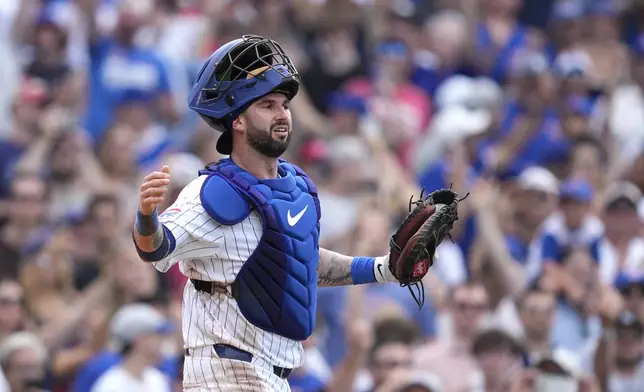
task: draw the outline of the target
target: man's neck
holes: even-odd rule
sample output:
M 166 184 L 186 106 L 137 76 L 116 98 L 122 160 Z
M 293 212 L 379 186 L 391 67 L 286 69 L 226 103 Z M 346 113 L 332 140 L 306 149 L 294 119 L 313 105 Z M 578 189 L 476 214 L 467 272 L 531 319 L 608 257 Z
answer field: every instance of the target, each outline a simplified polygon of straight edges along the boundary
M 630 243 L 632 239 L 632 237 L 625 236 L 615 235 L 609 232 L 606 232 L 606 239 L 620 252 L 624 252 L 627 250 Z
M 515 231 L 517 236 L 523 241 L 527 242 L 528 244 L 533 237 L 534 239 L 534 235 L 536 232 L 536 230 L 524 224 L 517 224 L 515 227 Z
M 269 158 L 258 153 L 248 146 L 244 146 L 240 151 L 234 151 L 231 155 L 231 159 L 240 167 L 259 179 L 272 179 L 277 178 L 277 158 Z
M 123 369 L 124 369 L 133 376 L 138 379 L 142 379 L 144 372 L 149 366 L 145 361 L 135 355 L 131 355 L 122 361 L 121 365 Z
M 452 339 L 451 337 L 451 342 L 452 346 L 458 350 L 465 350 L 465 351 L 469 350 L 470 342 L 471 344 L 472 336 L 468 333 L 463 332 L 455 330 Z
M 541 338 L 531 337 L 527 336 L 526 339 L 526 347 L 531 354 L 542 354 L 551 351 L 552 347 L 550 342 L 547 337 Z

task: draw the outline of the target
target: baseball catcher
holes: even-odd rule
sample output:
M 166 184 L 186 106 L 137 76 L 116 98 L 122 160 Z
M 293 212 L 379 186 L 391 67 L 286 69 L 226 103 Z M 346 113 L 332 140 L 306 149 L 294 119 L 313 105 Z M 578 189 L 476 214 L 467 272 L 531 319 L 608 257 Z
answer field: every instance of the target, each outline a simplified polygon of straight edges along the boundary
M 138 212 L 133 227 L 133 241 L 141 259 L 152 264 L 158 271 L 167 272 L 176 264 L 189 279 L 184 289 L 182 310 L 185 357 L 183 387 L 185 392 L 210 391 L 240 392 L 253 391 L 290 392 L 287 378 L 293 370 L 305 364 L 303 342 L 313 334 L 317 312 L 317 290 L 319 286 L 341 286 L 391 282 L 411 287 L 419 283 L 432 263 L 437 246 L 448 234 L 457 216 L 458 195 L 450 190 L 441 190 L 410 204 L 410 214 L 392 239 L 390 254 L 375 257 L 343 255 L 319 245 L 321 209 L 317 187 L 302 169 L 280 157 L 289 148 L 292 132 L 291 101 L 299 92 L 300 76 L 280 43 L 261 36 L 246 35 L 222 45 L 206 60 L 188 97 L 188 106 L 219 134 L 216 148 L 225 157 L 195 174 L 195 179 L 183 189 L 173 204 L 161 213 L 157 208 L 166 201 L 171 175 L 167 166 L 146 176 L 140 188 Z M 423 301 L 414 296 L 421 307 Z

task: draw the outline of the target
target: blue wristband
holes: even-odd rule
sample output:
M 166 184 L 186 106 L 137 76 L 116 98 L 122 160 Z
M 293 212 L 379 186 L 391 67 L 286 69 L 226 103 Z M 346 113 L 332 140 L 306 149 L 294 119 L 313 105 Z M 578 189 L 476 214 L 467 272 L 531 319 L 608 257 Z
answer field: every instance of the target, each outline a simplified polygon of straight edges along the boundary
M 353 284 L 356 285 L 369 283 L 373 283 L 377 282 L 374 272 L 375 257 L 354 257 L 352 261 L 351 268 L 351 273 Z
M 135 226 L 138 233 L 143 236 L 150 236 L 156 233 L 159 229 L 161 225 L 158 219 L 156 208 L 152 215 L 144 215 L 137 209 L 137 213 Z

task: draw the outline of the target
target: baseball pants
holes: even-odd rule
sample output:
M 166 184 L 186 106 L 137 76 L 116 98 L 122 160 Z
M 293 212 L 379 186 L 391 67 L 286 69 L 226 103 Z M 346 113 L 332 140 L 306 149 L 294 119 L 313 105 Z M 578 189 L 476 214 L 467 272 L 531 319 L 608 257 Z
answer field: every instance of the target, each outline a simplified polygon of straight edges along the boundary
M 184 364 L 183 392 L 209 392 L 213 391 L 232 392 L 291 392 L 287 380 L 276 375 L 272 365 L 254 356 L 250 362 L 234 359 L 220 358 L 212 346 L 207 346 L 194 349 L 189 349 L 186 353 Z

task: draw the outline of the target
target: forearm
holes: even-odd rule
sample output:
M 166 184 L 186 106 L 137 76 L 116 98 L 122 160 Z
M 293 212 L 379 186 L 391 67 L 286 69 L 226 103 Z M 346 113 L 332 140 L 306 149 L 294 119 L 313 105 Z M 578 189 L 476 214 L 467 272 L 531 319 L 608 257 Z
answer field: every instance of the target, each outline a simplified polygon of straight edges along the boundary
M 490 255 L 490 259 L 494 265 L 503 285 L 509 295 L 517 295 L 524 290 L 526 283 L 526 277 L 520 265 L 512 258 L 505 245 L 505 241 L 497 220 L 496 216 L 489 216 L 493 212 L 485 211 L 478 214 L 477 220 L 482 240 L 486 247 Z
M 59 348 L 73 335 L 76 330 L 86 319 L 90 312 L 105 301 L 113 291 L 112 281 L 106 277 L 101 277 L 82 292 L 78 299 L 69 307 L 74 310 L 69 312 L 67 317 L 45 325 L 39 329 L 39 335 L 48 349 L 53 350 Z
M 319 253 L 318 276 L 318 285 L 323 286 L 340 286 L 369 283 L 392 282 L 396 282 L 388 267 L 388 256 L 382 257 L 355 257 L 343 255 L 335 252 L 320 248 Z
M 145 252 L 153 252 L 157 250 L 162 245 L 164 237 L 163 227 L 161 226 L 151 235 L 141 235 L 137 230 L 135 225 L 134 230 L 134 240 L 137 247 L 141 250 Z
M 339 392 L 349 392 L 353 391 L 353 387 L 358 374 L 364 363 L 364 353 L 356 352 L 354 350 L 350 350 L 346 357 L 334 371 L 328 386 L 330 391 Z
M 159 261 L 168 256 L 174 250 L 175 242 L 171 232 L 163 225 L 159 222 L 156 211 L 152 215 L 146 216 L 137 211 L 137 216 L 133 231 L 133 238 L 138 254 L 143 261 L 150 262 L 154 262 Z
M 349 285 L 353 284 L 351 273 L 351 265 L 354 258 L 321 248 L 319 252 L 318 279 L 318 284 L 321 286 L 336 286 Z

